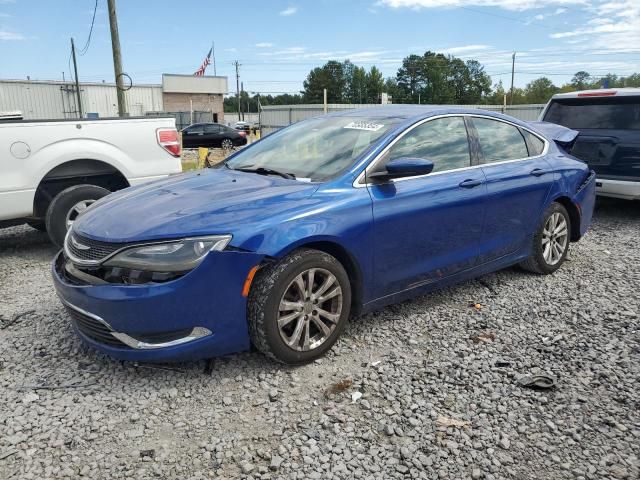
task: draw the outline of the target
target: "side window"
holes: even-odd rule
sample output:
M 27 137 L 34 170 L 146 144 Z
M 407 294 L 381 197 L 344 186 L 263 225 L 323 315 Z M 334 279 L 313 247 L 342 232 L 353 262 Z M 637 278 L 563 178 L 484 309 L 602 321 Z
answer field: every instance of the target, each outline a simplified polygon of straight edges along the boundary
M 194 135 L 203 134 L 205 128 L 201 125 L 195 125 L 191 127 L 188 127 L 185 131 L 186 134 L 190 135 Z
M 501 121 L 491 119 L 474 117 L 472 120 L 478 134 L 478 138 L 484 159 L 482 163 L 490 163 L 525 158 L 529 156 L 526 144 L 523 136 L 517 127 Z
M 521 130 L 522 135 L 524 136 L 526 141 L 529 153 L 529 156 L 534 156 L 541 155 L 544 149 L 544 143 L 541 139 L 529 132 L 525 130 Z
M 204 133 L 208 134 L 212 134 L 219 133 L 220 129 L 221 128 L 217 125 L 213 124 L 206 124 L 204 128 Z
M 434 172 L 456 169 L 470 166 L 470 159 L 468 139 L 465 124 L 462 117 L 447 117 L 428 121 L 413 129 L 392 146 L 387 155 L 386 161 L 404 157 L 409 157 L 426 159 L 434 162 Z

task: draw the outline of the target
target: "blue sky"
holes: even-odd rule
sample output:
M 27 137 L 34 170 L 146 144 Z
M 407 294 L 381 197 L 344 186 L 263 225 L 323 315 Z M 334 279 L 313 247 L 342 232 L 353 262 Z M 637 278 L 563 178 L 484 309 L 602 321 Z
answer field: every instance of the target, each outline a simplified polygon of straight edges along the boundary
M 245 89 L 254 92 L 297 92 L 310 69 L 330 59 L 348 59 L 367 68 L 375 64 L 388 76 L 394 75 L 404 56 L 431 50 L 479 60 L 495 82 L 502 79 L 506 86 L 510 83 L 511 53 L 517 51 L 516 86 L 523 86 L 532 79 L 547 74 L 557 85 L 569 80 L 574 72 L 583 69 L 598 76 L 609 72 L 627 74 L 640 70 L 640 0 L 337 0 L 291 1 L 273 0 L 232 2 L 211 0 L 117 0 L 124 70 L 138 83 L 160 83 L 162 73 L 194 73 L 215 40 L 217 74 L 229 76 L 229 90 L 235 91 L 233 60 L 239 60 Z M 0 78 L 61 79 L 63 70 L 69 79 L 69 38 L 73 36 L 79 49 L 85 44 L 89 31 L 95 0 L 0 0 Z M 93 35 L 87 53 L 79 58 L 79 76 L 82 81 L 113 81 L 113 68 L 105 0 L 99 0 Z M 211 65 L 206 74 L 214 74 Z

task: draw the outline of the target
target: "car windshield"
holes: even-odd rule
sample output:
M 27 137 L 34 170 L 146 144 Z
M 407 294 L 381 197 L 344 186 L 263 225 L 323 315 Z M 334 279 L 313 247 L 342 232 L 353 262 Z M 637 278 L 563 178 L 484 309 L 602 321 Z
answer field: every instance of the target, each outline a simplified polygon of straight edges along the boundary
M 300 122 L 266 137 L 252 147 L 233 156 L 226 164 L 227 168 L 255 170 L 259 169 L 263 172 L 270 170 L 294 175 L 297 180 L 320 182 L 332 178 L 352 165 L 361 153 L 392 128 L 400 119 L 395 118 L 339 117 L 321 117 Z

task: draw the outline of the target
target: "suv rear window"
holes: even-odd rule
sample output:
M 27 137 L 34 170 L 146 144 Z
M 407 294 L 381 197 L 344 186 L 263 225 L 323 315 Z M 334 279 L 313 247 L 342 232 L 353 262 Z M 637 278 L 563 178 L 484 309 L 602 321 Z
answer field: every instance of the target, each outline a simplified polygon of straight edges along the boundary
M 584 98 L 552 100 L 543 120 L 575 129 L 604 129 L 627 130 L 640 130 L 640 97 L 621 97 L 609 98 Z

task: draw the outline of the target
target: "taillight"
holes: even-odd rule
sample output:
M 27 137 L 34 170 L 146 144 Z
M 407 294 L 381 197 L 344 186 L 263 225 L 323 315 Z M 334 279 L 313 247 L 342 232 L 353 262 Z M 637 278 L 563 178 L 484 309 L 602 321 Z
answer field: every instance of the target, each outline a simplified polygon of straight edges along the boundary
M 238 132 L 241 137 L 246 137 L 246 132 L 244 131 L 238 131 Z
M 174 157 L 179 157 L 181 154 L 181 146 L 179 140 L 178 133 L 176 129 L 164 129 L 162 128 L 157 130 L 157 138 L 158 144 Z

